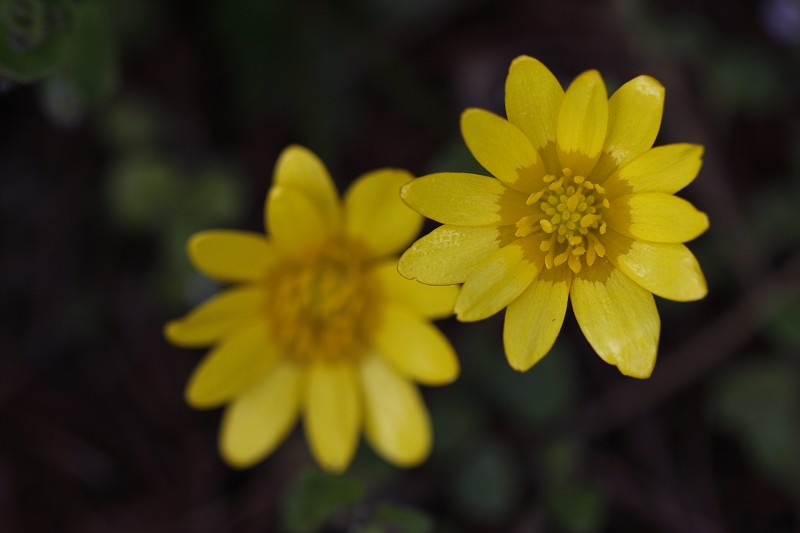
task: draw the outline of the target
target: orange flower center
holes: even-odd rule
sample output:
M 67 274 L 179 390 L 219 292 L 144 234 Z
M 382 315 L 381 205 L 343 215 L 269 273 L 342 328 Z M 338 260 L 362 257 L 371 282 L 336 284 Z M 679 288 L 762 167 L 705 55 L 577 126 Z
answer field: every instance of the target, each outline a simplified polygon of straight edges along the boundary
M 582 268 L 582 260 L 588 267 L 593 264 L 597 256 L 604 257 L 605 249 L 598 236 L 606 233 L 607 226 L 603 219 L 603 213 L 610 205 L 608 199 L 604 197 L 605 189 L 581 176 L 574 176 L 569 168 L 565 168 L 558 179 L 552 175 L 544 175 L 542 189 L 531 194 L 526 201 L 526 205 L 537 206 L 533 215 L 524 217 L 517 222 L 516 236 L 522 237 L 541 231 L 544 237 L 540 244 L 540 250 L 546 254 L 544 260 L 547 270 L 566 263 L 573 272 L 578 273 Z
M 362 247 L 350 241 L 339 240 L 328 243 L 308 254 L 287 259 L 274 267 L 268 278 L 267 313 L 273 335 L 290 357 L 303 364 L 319 361 L 355 360 L 365 352 L 368 333 L 374 324 L 377 293 L 376 281 L 369 275 L 367 255 Z

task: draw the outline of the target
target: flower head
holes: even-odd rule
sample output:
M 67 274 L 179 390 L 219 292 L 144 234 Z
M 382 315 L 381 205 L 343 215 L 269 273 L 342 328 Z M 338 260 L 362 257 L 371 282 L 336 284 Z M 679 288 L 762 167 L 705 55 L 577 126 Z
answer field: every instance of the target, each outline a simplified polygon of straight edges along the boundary
M 354 455 L 362 426 L 368 441 L 379 454 L 398 466 L 411 466 L 425 459 L 432 443 L 429 417 L 415 382 L 431 385 L 447 384 L 459 374 L 458 360 L 448 341 L 428 320 L 451 315 L 457 291 L 456 287 L 431 287 L 407 280 L 397 273 L 397 256 L 419 232 L 423 218 L 399 201 L 399 189 L 413 178 L 406 171 L 386 169 L 366 174 L 354 182 L 341 203 L 323 162 L 306 149 L 292 145 L 280 155 L 265 206 L 265 222 L 269 236 L 239 231 L 206 231 L 192 236 L 188 247 L 191 260 L 200 271 L 217 280 L 236 284 L 165 327 L 166 337 L 176 345 L 190 347 L 214 346 L 190 377 L 185 398 L 195 408 L 212 408 L 226 404 L 219 441 L 222 456 L 234 466 L 246 467 L 269 455 L 291 430 L 302 413 L 307 440 L 318 464 L 330 471 L 344 471 Z
M 706 295 L 706 284 L 696 258 L 683 244 L 707 230 L 708 217 L 674 194 L 695 179 L 701 165 L 702 146 L 675 144 L 651 148 L 660 127 L 665 92 L 659 81 L 642 75 L 624 84 L 608 99 L 604 83 L 598 71 L 583 72 L 564 91 L 554 75 L 539 61 L 525 56 L 513 60 L 506 83 L 507 120 L 484 110 L 470 108 L 462 114 L 461 128 L 466 144 L 479 163 L 495 177 L 457 173 L 431 174 L 407 184 L 400 193 L 405 202 L 423 215 L 445 224 L 416 242 L 400 259 L 399 268 L 402 275 L 434 286 L 464 282 L 454 308 L 460 321 L 482 320 L 506 308 L 504 342 L 508 362 L 517 370 L 527 370 L 550 350 L 562 326 L 569 300 L 583 333 L 599 356 L 628 376 L 647 378 L 654 367 L 661 324 L 652 294 L 676 301 L 696 300 Z

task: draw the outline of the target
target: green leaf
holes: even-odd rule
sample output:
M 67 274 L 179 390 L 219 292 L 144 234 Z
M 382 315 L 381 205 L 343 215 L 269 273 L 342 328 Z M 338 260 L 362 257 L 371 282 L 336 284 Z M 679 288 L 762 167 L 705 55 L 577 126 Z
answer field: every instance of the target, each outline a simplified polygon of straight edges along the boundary
M 434 531 L 435 524 L 432 518 L 426 513 L 420 510 L 411 507 L 388 504 L 383 504 L 376 507 L 372 515 L 372 519 L 365 527 L 374 527 L 376 531 L 398 533 L 430 533 Z
M 213 163 L 202 168 L 193 176 L 179 205 L 181 216 L 189 226 L 199 229 L 235 222 L 242 214 L 244 206 L 244 193 L 242 189 L 240 176 L 231 168 L 223 164 Z
M 71 31 L 74 21 L 73 4 L 67 0 L 0 0 L 0 74 L 19 82 L 32 82 L 53 72 L 62 62 L 71 37 Z
M 709 399 L 712 421 L 738 438 L 756 468 L 766 477 L 800 494 L 800 463 L 797 459 L 800 445 L 800 372 L 795 361 L 769 360 L 764 359 L 740 365 L 724 375 L 712 391 Z
M 800 346 L 800 315 L 800 298 L 790 304 L 782 308 L 774 317 L 768 325 L 767 330 L 770 335 L 779 342 L 791 348 L 794 348 L 793 353 L 796 355 Z
M 496 406 L 498 411 L 519 424 L 543 426 L 561 422 L 573 403 L 575 392 L 575 376 L 569 353 L 565 349 L 564 341 L 559 340 L 548 355 L 541 360 L 532 370 L 524 373 L 513 371 L 501 354 L 495 354 L 491 357 L 483 358 L 480 384 L 487 389 L 487 396 Z
M 546 492 L 547 507 L 553 519 L 561 530 L 571 533 L 590 533 L 601 530 L 604 525 L 606 510 L 606 503 L 602 492 L 589 484 L 579 483 L 560 485 L 553 487 Z
M 353 479 L 326 474 L 316 470 L 309 469 L 302 472 L 298 475 L 285 495 L 281 508 L 281 519 L 285 530 L 291 533 L 302 533 L 318 531 L 336 512 L 344 508 L 355 504 L 362 500 L 364 491 L 361 483 Z
M 118 81 L 118 64 L 116 36 L 105 4 L 97 0 L 85 0 L 76 5 L 74 13 L 74 29 L 65 49 L 62 64 L 47 83 L 50 87 L 46 87 L 43 93 L 44 106 L 54 120 L 60 124 L 71 125 L 81 118 L 87 111 L 105 102 L 116 88 Z M 66 100 L 62 97 L 65 92 L 71 97 Z M 71 105 L 63 106 L 64 101 Z
M 171 212 L 180 201 L 185 193 L 185 186 L 183 179 L 175 165 L 162 158 L 149 155 L 140 155 L 122 161 L 111 173 L 108 183 L 108 196 L 112 219 L 127 229 L 137 231 L 159 231 L 171 216 Z
M 484 524 L 499 523 L 517 505 L 521 495 L 521 481 L 518 461 L 509 449 L 498 442 L 491 441 L 477 446 L 468 454 L 464 456 L 452 478 L 451 498 L 459 514 L 471 520 Z

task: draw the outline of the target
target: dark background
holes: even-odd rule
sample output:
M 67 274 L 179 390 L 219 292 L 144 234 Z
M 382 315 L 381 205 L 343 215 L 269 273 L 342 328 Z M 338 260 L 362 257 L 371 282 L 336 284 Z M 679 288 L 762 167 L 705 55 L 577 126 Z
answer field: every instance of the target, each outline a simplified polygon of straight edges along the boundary
M 0 0 L 0 244 L 0 532 L 257 532 L 272 531 L 425 532 L 800 532 L 800 1 L 623 0 L 609 1 L 367 0 L 319 1 Z M 220 411 L 194 412 L 183 403 L 182 387 L 203 352 L 177 349 L 164 342 L 160 327 L 218 289 L 189 268 L 183 246 L 192 231 L 215 227 L 261 230 L 261 209 L 277 154 L 289 143 L 302 143 L 323 157 L 341 190 L 360 173 L 383 166 L 405 167 L 417 175 L 442 170 L 480 171 L 459 138 L 459 114 L 471 105 L 503 113 L 503 84 L 511 59 L 525 53 L 546 63 L 564 84 L 589 67 L 602 71 L 610 92 L 636 74 L 652 74 L 666 86 L 667 101 L 659 143 L 692 142 L 706 145 L 705 164 L 698 179 L 681 194 L 710 215 L 711 229 L 693 244 L 711 289 L 706 299 L 685 305 L 659 300 L 663 333 L 654 377 L 644 382 L 626 378 L 595 356 L 570 314 L 554 351 L 527 374 L 517 374 L 506 365 L 501 344 L 502 315 L 476 324 L 440 323 L 459 351 L 464 373 L 454 385 L 424 391 L 434 418 L 436 447 L 429 461 L 415 470 L 395 470 L 373 455 L 364 442 L 350 471 L 336 478 L 317 472 L 299 429 L 274 455 L 250 470 L 236 472 L 221 462 L 215 447 Z

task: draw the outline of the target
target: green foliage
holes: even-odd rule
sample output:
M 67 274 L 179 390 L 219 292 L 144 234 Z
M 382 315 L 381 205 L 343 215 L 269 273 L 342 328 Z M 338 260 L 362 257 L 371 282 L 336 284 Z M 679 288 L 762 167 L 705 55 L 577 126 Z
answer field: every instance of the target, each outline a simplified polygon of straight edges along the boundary
M 774 339 L 790 348 L 795 355 L 800 351 L 800 319 L 800 299 L 796 299 L 795 301 L 781 309 L 768 324 L 767 331 Z
M 519 462 L 510 449 L 498 441 L 492 440 L 477 443 L 459 457 L 458 469 L 452 474 L 451 495 L 452 503 L 459 516 L 484 524 L 496 523 L 504 519 L 518 504 L 521 498 L 522 482 Z
M 325 474 L 317 470 L 310 469 L 300 473 L 286 493 L 282 502 L 281 513 L 282 524 L 288 533 L 308 533 L 317 531 L 338 512 L 361 501 L 364 494 L 363 487 L 360 482 L 350 478 Z
M 785 69 L 769 52 L 751 44 L 735 43 L 730 45 L 711 62 L 708 77 L 708 88 L 711 100 L 722 106 L 723 110 L 743 112 L 753 116 L 760 116 L 768 114 L 781 107 L 787 98 L 787 81 L 783 73 Z
M 75 5 L 74 14 L 74 27 L 69 39 L 64 44 L 64 51 L 61 63 L 52 76 L 44 81 L 44 88 L 42 92 L 43 105 L 57 123 L 69 125 L 79 120 L 86 112 L 106 102 L 116 88 L 118 81 L 118 66 L 116 36 L 105 3 L 98 0 L 86 0 Z
M 433 533 L 435 524 L 432 518 L 427 514 L 417 509 L 405 506 L 401 506 L 389 504 L 382 504 L 375 507 L 372 513 L 372 517 L 362 529 L 362 533 Z
M 606 511 L 606 502 L 601 490 L 580 475 L 581 449 L 571 440 L 556 438 L 545 447 L 540 456 L 540 468 L 543 477 L 542 488 L 549 518 L 558 526 L 559 530 L 571 533 L 589 533 L 600 530 L 604 526 Z
M 175 206 L 180 204 L 186 188 L 183 177 L 174 163 L 153 154 L 134 155 L 120 162 L 109 177 L 108 185 L 109 189 L 110 213 L 121 226 L 137 231 L 158 231 L 170 216 Z
M 575 394 L 575 376 L 570 355 L 565 348 L 567 342 L 563 339 L 558 340 L 549 354 L 536 364 L 533 370 L 523 373 L 515 371 L 509 366 L 502 352 L 497 352 L 497 346 L 492 344 L 483 351 L 479 337 L 495 342 L 490 335 L 478 334 L 468 349 L 477 351 L 471 364 L 475 368 L 474 375 L 475 385 L 481 388 L 492 405 L 501 413 L 509 418 L 515 426 L 522 428 L 543 427 L 561 422 L 572 405 Z
M 0 0 L 0 74 L 19 82 L 31 82 L 50 74 L 60 65 L 65 55 L 65 48 L 71 36 L 74 20 L 74 8 L 72 2 L 65 0 Z
M 570 533 L 590 533 L 601 530 L 604 523 L 606 511 L 606 504 L 603 492 L 585 481 L 571 484 L 554 486 L 546 495 L 546 503 L 551 517 L 561 530 Z
M 714 422 L 737 437 L 757 469 L 766 477 L 800 494 L 800 462 L 797 457 L 800 446 L 800 374 L 796 361 L 785 361 L 774 359 L 762 359 L 741 364 L 733 368 L 718 381 L 710 397 L 710 413 Z

